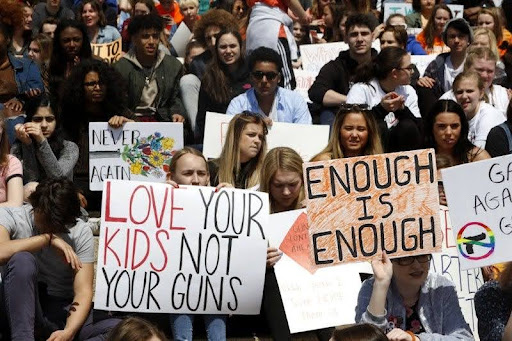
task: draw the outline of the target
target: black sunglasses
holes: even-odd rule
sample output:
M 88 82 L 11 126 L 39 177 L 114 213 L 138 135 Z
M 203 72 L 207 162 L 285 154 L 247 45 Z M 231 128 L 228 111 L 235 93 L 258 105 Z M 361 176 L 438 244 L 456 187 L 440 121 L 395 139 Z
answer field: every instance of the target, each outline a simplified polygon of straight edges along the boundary
M 258 71 L 254 71 L 251 73 L 254 78 L 258 80 L 262 80 L 264 76 L 265 76 L 267 80 L 271 81 L 275 79 L 275 78 L 280 74 L 272 71 L 266 72 Z

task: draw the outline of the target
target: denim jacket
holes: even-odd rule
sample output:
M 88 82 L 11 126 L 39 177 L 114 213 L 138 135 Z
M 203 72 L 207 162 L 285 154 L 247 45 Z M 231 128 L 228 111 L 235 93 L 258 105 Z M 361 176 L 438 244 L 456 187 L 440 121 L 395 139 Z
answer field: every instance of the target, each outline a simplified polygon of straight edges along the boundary
M 26 92 L 31 89 L 39 89 L 43 94 L 44 90 L 44 87 L 39 68 L 36 63 L 31 60 L 27 58 L 17 58 L 9 53 L 8 56 L 10 62 L 13 67 L 18 90 L 18 98 L 23 100 Z

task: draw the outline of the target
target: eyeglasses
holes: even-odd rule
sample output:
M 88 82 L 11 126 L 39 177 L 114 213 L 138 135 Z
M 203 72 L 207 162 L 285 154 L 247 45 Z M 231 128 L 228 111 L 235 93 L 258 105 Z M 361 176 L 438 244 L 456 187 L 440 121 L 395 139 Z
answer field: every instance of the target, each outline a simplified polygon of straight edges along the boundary
M 410 65 L 404 68 L 400 68 L 402 67 L 395 68 L 398 70 L 402 70 L 412 72 L 410 73 L 414 72 L 414 66 L 412 65 Z
M 254 78 L 258 80 L 262 80 L 264 76 L 265 76 L 268 81 L 271 81 L 275 79 L 275 78 L 280 74 L 272 71 L 266 72 L 258 71 L 254 71 L 251 73 Z
M 83 85 L 90 88 L 93 88 L 97 86 L 101 87 L 105 84 L 103 82 L 99 81 L 93 81 L 89 82 L 84 82 Z
M 432 258 L 432 254 L 423 254 L 425 255 L 412 256 L 408 257 L 404 257 L 393 259 L 392 258 L 392 262 L 396 263 L 401 266 L 407 266 L 413 264 L 416 259 L 419 263 L 425 263 L 429 262 Z

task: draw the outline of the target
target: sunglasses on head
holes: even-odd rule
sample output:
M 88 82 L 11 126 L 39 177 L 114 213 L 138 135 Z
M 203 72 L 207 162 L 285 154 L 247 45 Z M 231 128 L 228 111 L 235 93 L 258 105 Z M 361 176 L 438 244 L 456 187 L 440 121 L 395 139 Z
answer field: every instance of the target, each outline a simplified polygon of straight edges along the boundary
M 265 76 L 267 80 L 271 81 L 275 79 L 275 78 L 280 74 L 272 71 L 267 72 L 259 71 L 254 71 L 251 73 L 254 78 L 258 80 L 262 80 L 264 76 Z

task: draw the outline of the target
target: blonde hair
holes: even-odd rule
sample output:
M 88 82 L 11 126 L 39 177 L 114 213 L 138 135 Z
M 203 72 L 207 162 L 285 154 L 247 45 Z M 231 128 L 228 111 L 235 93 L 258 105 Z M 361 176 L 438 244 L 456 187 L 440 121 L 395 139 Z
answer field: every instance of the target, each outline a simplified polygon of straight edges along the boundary
M 477 18 L 483 14 L 493 16 L 494 26 L 492 30 L 495 36 L 498 43 L 499 44 L 503 39 L 503 34 L 502 27 L 501 18 L 498 12 L 490 8 L 482 8 L 478 13 Z
M 512 292 L 512 262 L 508 262 L 507 264 L 506 262 L 505 269 L 500 273 L 499 280 L 500 286 L 503 290 L 508 292 Z
M 468 50 L 464 64 L 464 70 L 469 70 L 473 65 L 477 59 L 481 59 L 493 61 L 495 65 L 498 60 L 498 56 L 494 54 L 492 50 L 490 48 L 484 47 L 473 47 L 469 49 Z
M 489 47 L 493 53 L 497 56 L 500 56 L 497 46 L 498 46 L 496 37 L 492 30 L 485 28 L 481 27 L 474 29 L 473 37 L 474 35 L 473 43 L 473 45 L 475 41 L 477 36 L 479 36 L 483 35 L 489 38 Z
M 312 161 L 317 161 L 323 154 L 329 154 L 331 159 L 345 158 L 340 139 L 340 131 L 345 119 L 348 114 L 361 114 L 365 119 L 368 131 L 368 141 L 363 151 L 363 155 L 374 155 L 383 153 L 383 150 L 377 124 L 372 114 L 371 110 L 366 110 L 357 105 L 351 105 L 346 107 L 342 106 L 336 115 L 331 132 L 330 138 L 327 146 L 322 151 L 312 158 Z
M 179 159 L 185 155 L 190 154 L 201 158 L 204 160 L 207 172 L 209 171 L 207 161 L 202 153 L 196 149 L 187 146 L 182 149 L 176 152 L 173 156 L 169 165 L 169 171 L 167 175 L 167 178 L 171 178 L 174 173 L 175 175 L 177 166 Z
M 180 10 L 183 7 L 190 5 L 194 5 L 197 8 L 199 8 L 199 4 L 198 0 L 181 0 L 180 2 L 179 0 L 179 4 Z
M 454 93 L 462 80 L 467 79 L 472 79 L 477 81 L 477 86 L 483 94 L 484 90 L 484 84 L 482 79 L 477 72 L 469 70 L 465 70 L 458 75 L 457 75 L 453 82 L 453 87 Z
M 255 186 L 259 184 L 259 180 L 260 170 L 266 153 L 267 145 L 266 138 L 267 132 L 267 128 L 261 116 L 255 113 L 244 111 L 243 113 L 235 115 L 229 124 L 226 139 L 220 157 L 213 161 L 218 164 L 219 169 L 217 175 L 219 183 L 225 182 L 236 185 L 236 176 L 241 172 L 240 152 L 239 143 L 243 131 L 248 124 L 255 124 L 260 125 L 263 129 L 263 136 L 260 150 L 256 156 L 248 162 L 248 176 L 245 184 L 243 184 L 243 188 L 247 188 Z
M 141 318 L 135 317 L 128 317 L 121 322 L 113 329 L 112 329 L 107 338 L 107 341 L 145 341 L 155 337 L 162 341 L 168 341 L 164 333 L 151 323 Z
M 270 196 L 270 189 L 272 180 L 278 170 L 293 172 L 299 175 L 301 180 L 301 187 L 298 198 L 294 201 L 294 209 L 300 208 L 304 197 L 302 169 L 303 161 L 299 154 L 293 149 L 286 147 L 277 147 L 268 152 L 264 160 L 261 170 L 260 176 L 261 182 L 260 187 L 260 191 L 269 193 L 270 207 L 271 214 L 275 212 L 275 199 Z

